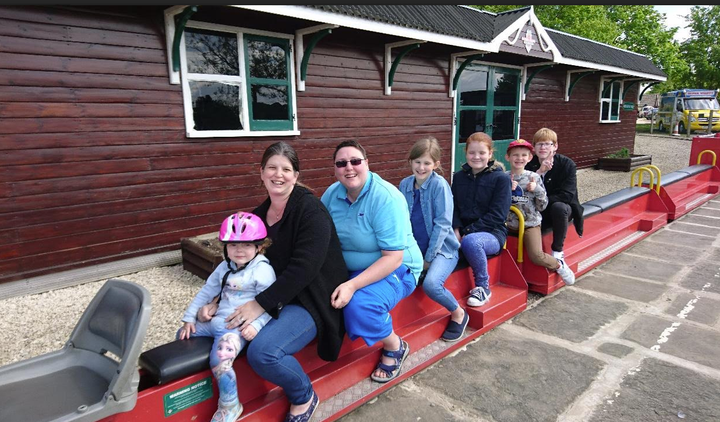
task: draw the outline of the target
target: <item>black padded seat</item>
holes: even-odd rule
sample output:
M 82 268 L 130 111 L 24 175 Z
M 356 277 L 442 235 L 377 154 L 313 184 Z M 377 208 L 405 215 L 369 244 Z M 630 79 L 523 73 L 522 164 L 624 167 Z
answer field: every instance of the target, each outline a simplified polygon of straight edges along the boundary
M 673 183 L 712 168 L 712 165 L 706 164 L 695 165 L 689 166 L 661 176 L 661 185 L 669 185 Z
M 689 166 L 678 170 L 676 170 L 680 172 L 684 172 L 690 175 L 694 175 L 702 172 L 713 167 L 712 165 L 708 164 L 697 164 L 699 165 L 695 165 Z
M 604 211 L 639 197 L 651 191 L 645 187 L 639 187 L 628 187 L 604 196 L 592 200 L 585 203 L 585 205 L 589 205 L 597 207 Z
M 203 370 L 209 369 L 209 358 L 212 345 L 215 340 L 211 337 L 194 337 L 184 340 L 176 340 L 143 352 L 140 356 L 138 363 L 148 374 L 156 384 L 165 384 L 174 380 L 182 378 Z
M 666 175 L 662 175 L 661 180 L 661 186 L 666 186 L 689 177 L 691 176 L 689 173 L 678 170 L 667 174 Z
M 603 210 L 599 206 L 591 204 L 587 202 L 582 204 L 583 208 L 583 218 L 586 219 L 591 216 L 602 212 Z

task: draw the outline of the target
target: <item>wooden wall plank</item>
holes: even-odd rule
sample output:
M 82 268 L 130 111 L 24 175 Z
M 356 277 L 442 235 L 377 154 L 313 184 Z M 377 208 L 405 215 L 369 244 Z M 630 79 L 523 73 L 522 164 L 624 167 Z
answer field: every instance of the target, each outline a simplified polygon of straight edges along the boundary
M 86 118 L 107 119 L 124 118 L 130 118 L 140 115 L 147 117 L 169 117 L 175 120 L 183 118 L 183 110 L 176 105 L 162 104 L 97 104 L 76 102 L 72 103 L 25 103 L 0 103 L 0 115 L 7 119 L 18 118 Z
M 115 46 L 99 44 L 90 44 L 82 42 L 76 42 L 45 40 L 41 42 L 37 40 L 10 36 L 0 36 L 0 51 L 10 53 L 32 54 L 65 57 L 72 57 L 111 60 L 126 60 L 132 62 L 139 62 L 154 63 L 166 65 L 166 54 L 159 54 L 158 50 L 137 47 L 129 48 L 125 46 Z
M 69 132 L 88 132 L 114 130 L 134 130 L 138 127 L 142 127 L 148 130 L 184 130 L 184 123 L 176 118 L 157 118 L 132 117 L 128 118 L 119 118 L 105 119 L 83 118 L 68 119 L 62 118 L 10 118 L 0 120 L 0 134 Z
M 78 88 L 129 89 L 133 90 L 141 88 L 146 90 L 169 91 L 180 91 L 180 87 L 176 85 L 169 85 L 167 77 L 146 77 L 139 79 L 138 77 L 121 75 L 107 75 L 36 71 L 0 69 L 0 85 L 42 87 L 73 87 Z
M 64 72 L 137 76 L 167 77 L 167 66 L 159 63 L 146 63 L 123 60 L 111 60 L 68 57 L 60 57 L 48 55 L 24 54 L 6 53 L 0 52 L 0 68 L 4 69 L 55 72 Z
M 83 103 L 105 103 L 109 104 L 116 103 L 132 105 L 137 104 L 171 104 L 182 109 L 182 96 L 180 92 L 168 92 L 134 89 L 130 90 L 122 89 L 97 89 L 93 88 L 87 89 L 82 88 L 50 87 L 4 86 L 0 88 L 0 104 L 20 102 L 42 103 L 49 102 L 55 102 L 68 104 Z
M 59 25 L 52 25 L 7 19 L 0 17 L 0 35 L 45 40 L 80 42 L 95 44 L 99 44 L 125 46 L 152 49 L 162 49 L 161 44 L 157 41 L 161 34 L 143 34 L 98 28 L 89 28 Z
M 4 18 L 35 23 L 68 26 L 73 26 L 148 34 L 153 34 L 157 31 L 153 26 L 148 24 L 154 15 L 162 12 L 163 6 L 101 7 L 82 7 L 60 6 L 53 7 L 3 6 L 0 16 Z M 143 13 L 138 13 L 141 9 Z

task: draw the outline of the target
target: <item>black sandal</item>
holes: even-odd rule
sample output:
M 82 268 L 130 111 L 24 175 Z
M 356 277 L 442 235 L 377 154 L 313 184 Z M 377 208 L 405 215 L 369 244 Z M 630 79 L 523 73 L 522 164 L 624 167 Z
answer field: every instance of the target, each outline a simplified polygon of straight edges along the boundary
M 409 344 L 400 338 L 401 344 L 400 350 L 390 351 L 383 348 L 382 353 L 384 356 L 395 359 L 395 365 L 387 365 L 382 362 L 382 358 L 375 370 L 379 369 L 385 373 L 386 377 L 376 377 L 374 373 L 370 375 L 372 380 L 381 383 L 385 383 L 390 381 L 398 376 L 401 370 L 404 361 L 409 354 Z

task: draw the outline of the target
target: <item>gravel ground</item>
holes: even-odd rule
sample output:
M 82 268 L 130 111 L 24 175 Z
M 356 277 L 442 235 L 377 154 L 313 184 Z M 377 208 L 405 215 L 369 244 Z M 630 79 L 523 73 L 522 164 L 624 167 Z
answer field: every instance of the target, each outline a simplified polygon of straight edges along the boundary
M 100 281 L 28 296 L 16 297 L 0 301 L 0 344 L 4 345 L 0 351 L 0 366 L 56 350 L 63 346 L 83 311 L 105 281 Z M 183 270 L 181 265 L 165 266 L 119 277 L 139 283 L 149 290 L 152 296 L 152 316 L 144 344 L 144 350 L 172 341 L 185 308 L 203 284 L 203 280 Z M 688 166 L 691 143 L 688 139 L 659 135 L 637 135 L 635 143 L 635 154 L 652 154 L 652 163 L 660 168 L 664 174 Z M 589 169 L 578 170 L 578 186 L 581 203 L 613 192 L 629 186 L 629 173 Z M 34 318 L 26 317 L 27 312 L 34 313 Z

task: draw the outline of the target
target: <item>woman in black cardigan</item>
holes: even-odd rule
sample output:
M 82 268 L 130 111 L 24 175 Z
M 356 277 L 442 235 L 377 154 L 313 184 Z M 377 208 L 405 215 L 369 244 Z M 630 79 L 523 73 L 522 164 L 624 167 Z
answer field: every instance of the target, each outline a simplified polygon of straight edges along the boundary
M 299 173 L 299 161 L 293 148 L 285 142 L 279 142 L 267 147 L 261 162 L 261 178 L 268 192 L 268 198 L 252 212 L 262 218 L 268 227 L 268 235 L 274 243 L 265 253 L 278 278 L 270 287 L 256 296 L 255 300 L 240 307 L 228 317 L 228 327 L 244 327 L 266 311 L 273 317 L 247 348 L 247 358 L 250 365 L 261 377 L 282 387 L 291 404 L 288 420 L 293 420 L 302 415 L 309 420 L 317 407 L 319 400 L 308 377 L 292 354 L 299 351 L 317 337 L 317 351 L 322 360 L 333 361 L 337 359 L 345 333 L 343 311 L 331 306 L 331 294 L 347 277 L 347 270 L 334 224 L 327 210 L 318 198 L 304 186 L 297 184 Z

